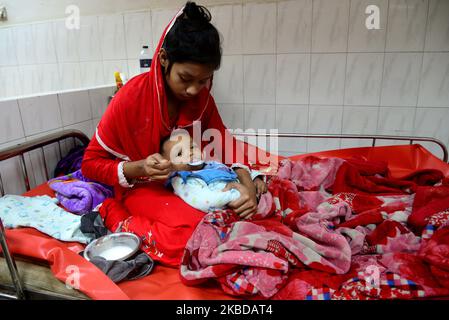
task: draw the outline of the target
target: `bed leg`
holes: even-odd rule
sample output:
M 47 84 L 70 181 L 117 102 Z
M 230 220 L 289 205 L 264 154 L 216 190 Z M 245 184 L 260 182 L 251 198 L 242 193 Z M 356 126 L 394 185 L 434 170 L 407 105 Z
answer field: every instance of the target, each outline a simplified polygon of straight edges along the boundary
M 22 153 L 20 156 L 21 160 L 22 168 L 24 179 L 25 184 L 26 188 L 26 191 L 28 191 L 30 190 L 30 186 L 28 174 L 26 166 L 26 162 L 25 161 L 24 156 Z
M 14 286 L 16 290 L 16 299 L 25 299 L 25 294 L 24 296 L 23 287 L 19 275 L 17 267 L 14 260 L 9 251 L 6 240 L 6 235 L 4 227 L 1 218 L 0 221 L 0 242 L 2 250 L 4 256 L 9 269 L 12 281 Z
M 2 196 L 3 198 L 4 194 L 4 190 L 3 183 L 1 175 L 1 172 L 0 175 L 0 196 Z
M 45 172 L 46 180 L 47 181 L 49 180 L 49 176 L 48 171 L 46 160 L 44 149 L 45 148 L 41 147 L 41 152 L 43 159 L 44 168 Z
M 58 159 L 62 159 L 62 152 L 60 140 L 58 142 L 58 146 L 60 158 Z

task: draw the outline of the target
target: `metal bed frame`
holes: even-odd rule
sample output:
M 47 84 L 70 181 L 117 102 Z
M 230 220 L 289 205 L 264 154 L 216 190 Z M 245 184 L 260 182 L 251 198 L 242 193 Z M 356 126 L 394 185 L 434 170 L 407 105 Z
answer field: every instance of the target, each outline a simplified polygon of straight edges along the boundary
M 72 139 L 73 143 L 76 144 L 76 139 L 78 139 L 82 144 L 87 146 L 89 139 L 85 134 L 77 130 L 65 130 L 60 132 L 55 133 L 20 144 L 5 149 L 0 152 L 0 162 L 11 158 L 18 157 L 20 158 L 22 172 L 25 185 L 27 191 L 31 190 L 24 154 L 33 150 L 40 149 L 43 161 L 46 179 L 49 180 L 48 167 L 44 151 L 44 147 L 58 142 L 59 159 L 62 159 L 62 154 L 61 141 L 68 139 Z M 0 195 L 3 196 L 4 192 L 3 181 L 0 172 Z
M 23 180 L 25 184 L 26 191 L 31 190 L 29 177 L 24 155 L 26 153 L 37 149 L 41 150 L 45 172 L 45 176 L 48 181 L 49 178 L 46 156 L 43 147 L 56 143 L 58 144 L 59 156 L 60 160 L 63 155 L 61 146 L 61 142 L 68 139 L 72 139 L 74 146 L 78 140 L 84 147 L 89 143 L 89 139 L 83 132 L 76 130 L 65 130 L 60 132 L 52 134 L 10 147 L 0 151 L 0 162 L 12 158 L 19 157 L 21 165 Z M 25 299 L 29 298 L 36 299 L 69 299 L 73 297 L 55 294 L 50 295 L 41 290 L 30 288 L 25 288 L 20 277 L 19 271 L 15 260 L 11 254 L 6 239 L 4 227 L 0 218 L 0 242 L 2 253 L 8 267 L 13 286 L 13 290 L 16 294 L 10 293 L 11 289 L 4 285 L 0 290 L 0 299 Z M 0 172 L 0 195 L 4 196 L 4 188 L 2 178 Z
M 447 163 L 448 161 L 448 152 L 447 148 L 443 142 L 438 139 L 430 137 L 404 136 L 376 135 L 362 135 L 340 134 L 310 134 L 288 133 L 263 133 L 241 132 L 238 133 L 234 133 L 233 132 L 234 136 L 251 137 L 267 137 L 290 138 L 327 139 L 340 139 L 363 140 L 372 140 L 371 146 L 375 147 L 377 142 L 380 140 L 395 141 L 408 141 L 410 145 L 416 142 L 426 142 L 433 143 L 437 145 L 441 148 L 443 155 L 441 160 Z
M 59 157 L 62 158 L 61 140 L 71 139 L 75 145 L 77 140 L 83 145 L 87 145 L 89 141 L 88 137 L 78 130 L 67 130 L 52 134 L 10 147 L 4 150 L 0 151 L 0 162 L 18 156 L 21 162 L 23 180 L 27 191 L 31 190 L 24 154 L 37 149 L 41 150 L 46 177 L 47 181 L 49 179 L 47 163 L 44 151 L 44 147 L 54 143 L 58 143 Z M 246 137 L 261 137 L 294 138 L 323 139 L 350 139 L 371 140 L 373 148 L 378 140 L 397 141 L 408 141 L 410 145 L 416 142 L 427 142 L 437 144 L 442 150 L 443 154 L 442 161 L 448 162 L 448 152 L 446 146 L 440 140 L 429 137 L 403 136 L 369 135 L 355 135 L 321 134 L 316 135 L 312 134 L 284 133 L 258 133 L 240 132 L 234 134 L 235 136 Z M 15 294 L 3 292 L 0 285 L 0 298 L 9 299 L 31 299 L 35 298 L 66 299 L 70 299 L 74 297 L 55 294 L 50 294 L 31 288 L 24 288 L 16 263 L 8 248 L 3 225 L 0 218 L 0 242 L 3 255 L 7 263 Z M 2 197 L 4 193 L 3 182 L 0 174 L 0 193 Z

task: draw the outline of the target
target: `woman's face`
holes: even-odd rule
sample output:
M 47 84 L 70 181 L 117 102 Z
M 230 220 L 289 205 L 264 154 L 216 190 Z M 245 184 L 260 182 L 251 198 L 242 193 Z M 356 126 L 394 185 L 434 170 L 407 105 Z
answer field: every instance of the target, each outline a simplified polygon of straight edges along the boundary
M 213 74 L 214 70 L 211 66 L 190 62 L 184 62 L 182 63 L 175 63 L 172 65 L 169 73 L 165 75 L 166 83 L 174 97 L 179 100 L 182 101 L 188 100 L 194 97 L 206 86 L 208 86 Z M 160 57 L 163 71 L 168 65 L 168 61 L 163 51 L 161 51 L 161 55 Z

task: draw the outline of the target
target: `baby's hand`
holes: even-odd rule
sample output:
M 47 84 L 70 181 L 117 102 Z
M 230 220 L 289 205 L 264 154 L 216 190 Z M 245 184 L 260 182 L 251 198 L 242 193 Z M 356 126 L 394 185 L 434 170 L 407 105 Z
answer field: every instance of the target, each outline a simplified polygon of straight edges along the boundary
M 262 194 L 263 194 L 267 192 L 267 186 L 265 182 L 263 181 L 261 177 L 256 177 L 253 181 L 256 189 L 256 193 L 259 198 Z

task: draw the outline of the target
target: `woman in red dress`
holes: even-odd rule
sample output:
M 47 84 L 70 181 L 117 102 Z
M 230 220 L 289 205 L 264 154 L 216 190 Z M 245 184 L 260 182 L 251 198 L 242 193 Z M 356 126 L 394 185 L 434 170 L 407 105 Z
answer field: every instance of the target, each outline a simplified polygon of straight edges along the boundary
M 200 132 L 213 128 L 221 134 L 222 143 L 215 151 L 215 157 L 226 163 L 224 154 L 231 152 L 231 161 L 243 154 L 243 164 L 248 165 L 248 153 L 243 144 L 231 137 L 223 123 L 210 93 L 214 71 L 219 68 L 221 60 L 221 50 L 218 30 L 210 23 L 211 17 L 207 9 L 188 1 L 166 28 L 155 51 L 150 71 L 134 77 L 118 91 L 105 112 L 87 149 L 82 164 L 83 176 L 115 187 L 115 197 L 104 202 L 99 211 L 109 229 L 134 232 L 143 238 L 143 248 L 152 258 L 165 264 L 175 266 L 179 265 L 185 244 L 204 214 L 188 205 L 163 186 L 163 182 L 174 169 L 174 164 L 160 156 L 160 143 L 175 129 L 184 128 L 193 134 L 194 122 L 201 125 Z M 241 184 L 232 186 L 240 191 L 241 197 L 228 205 L 243 218 L 248 218 L 257 211 L 256 189 L 246 168 L 236 168 Z M 223 143 L 229 138 L 232 143 L 230 147 Z

